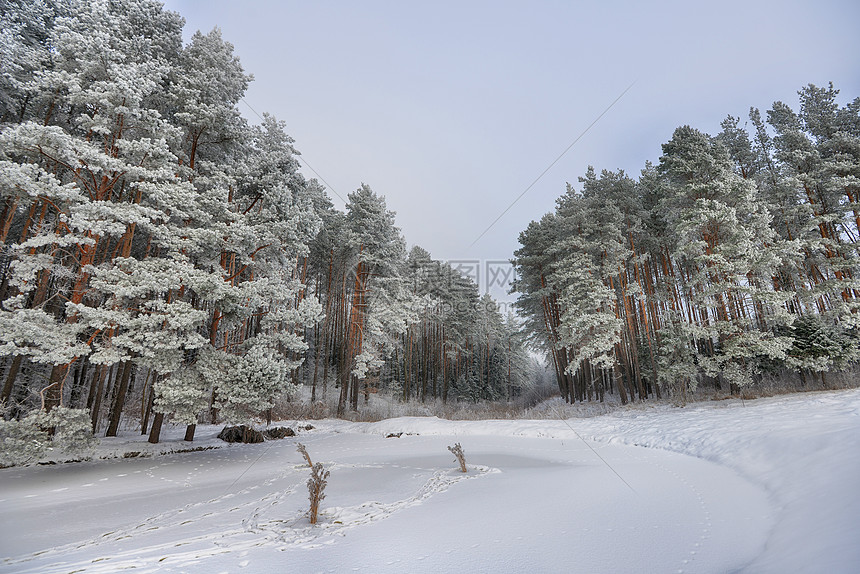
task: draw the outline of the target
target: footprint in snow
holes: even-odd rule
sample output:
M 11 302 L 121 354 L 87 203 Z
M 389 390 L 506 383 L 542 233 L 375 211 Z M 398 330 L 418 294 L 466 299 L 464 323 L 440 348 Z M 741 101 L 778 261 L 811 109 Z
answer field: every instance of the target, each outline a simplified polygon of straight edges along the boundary
M 365 502 L 349 507 L 330 507 L 321 512 L 319 522 L 314 526 L 296 527 L 300 524 L 307 524 L 306 514 L 299 514 L 291 521 L 275 520 L 257 522 L 263 508 L 258 509 L 245 524 L 253 530 L 273 532 L 279 542 L 294 545 L 299 545 L 309 548 L 317 544 L 317 540 L 326 535 L 343 535 L 345 530 L 384 519 L 399 511 L 421 503 L 432 496 L 445 491 L 458 482 L 483 476 L 490 473 L 499 472 L 498 469 L 480 466 L 469 466 L 474 471 L 466 475 L 449 470 L 437 471 L 411 497 L 390 503 L 374 501 Z

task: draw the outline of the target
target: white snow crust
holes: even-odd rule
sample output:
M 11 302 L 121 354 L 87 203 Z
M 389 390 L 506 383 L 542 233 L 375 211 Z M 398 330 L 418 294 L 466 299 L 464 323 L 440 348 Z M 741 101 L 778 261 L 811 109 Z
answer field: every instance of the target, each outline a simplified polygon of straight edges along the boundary
M 157 572 L 217 573 L 292 572 L 765 572 L 860 572 L 860 389 L 743 401 L 729 400 L 678 408 L 640 403 L 599 417 L 558 420 L 449 421 L 431 417 L 402 417 L 375 423 L 311 421 L 316 428 L 294 437 L 255 445 L 228 445 L 215 438 L 221 427 L 199 426 L 193 446 L 181 441 L 183 429 L 166 429 L 162 445 L 151 445 L 134 433 L 102 440 L 93 461 L 0 470 L 0 572 L 72 573 Z M 311 457 L 331 471 L 317 526 L 308 524 L 307 468 L 295 444 L 304 443 Z M 463 474 L 446 447 L 461 442 L 470 472 Z M 155 454 L 190 447 L 218 447 L 198 452 Z M 103 459 L 140 451 L 136 458 Z

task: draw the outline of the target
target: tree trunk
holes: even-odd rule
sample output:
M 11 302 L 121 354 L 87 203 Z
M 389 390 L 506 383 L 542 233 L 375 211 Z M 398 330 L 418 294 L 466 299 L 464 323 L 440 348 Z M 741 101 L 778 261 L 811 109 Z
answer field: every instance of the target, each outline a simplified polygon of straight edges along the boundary
M 4 245 L 17 210 L 19 200 L 18 197 L 7 199 L 2 216 L 0 216 L 0 245 Z
M 160 441 L 160 434 L 164 418 L 164 413 L 156 412 L 153 421 L 148 440 L 149 443 L 156 444 Z
M 11 397 L 15 380 L 19 371 L 23 359 L 23 355 L 16 355 L 13 359 L 2 390 L 2 395 L 0 395 L 0 404 L 7 405 Z
M 89 369 L 89 361 L 84 358 L 79 364 L 75 376 L 71 391 L 70 402 L 69 400 L 71 406 L 80 406 L 82 391 L 85 384 Z
M 104 388 L 105 380 L 109 377 L 111 372 L 115 369 L 115 364 L 108 369 L 105 365 L 101 365 L 100 368 L 99 378 L 95 394 L 94 403 L 91 412 L 93 432 L 96 433 L 98 426 L 100 406 L 104 395 Z M 92 385 L 96 385 L 96 381 L 93 381 Z
M 54 365 L 52 368 L 48 385 L 44 390 L 44 406 L 46 411 L 49 412 L 55 407 L 60 405 L 62 401 L 62 383 L 69 365 Z
M 107 437 L 113 437 L 117 436 L 118 428 L 128 388 L 132 365 L 132 361 L 126 361 L 124 364 L 112 409 L 109 425 L 105 435 Z
M 154 403 L 155 391 L 154 385 L 158 377 L 158 373 L 154 373 L 152 377 L 152 383 L 145 384 L 144 391 L 145 396 L 148 386 L 148 395 L 142 415 L 141 430 L 141 434 L 143 435 L 147 434 L 148 423 L 151 415 Z M 147 382 L 149 381 L 149 376 Z
M 617 358 L 618 354 L 616 349 L 616 359 L 614 371 L 621 380 L 617 382 L 616 387 L 618 388 L 620 397 L 621 399 L 622 405 L 626 405 L 628 401 L 624 378 L 623 372 L 621 367 Z

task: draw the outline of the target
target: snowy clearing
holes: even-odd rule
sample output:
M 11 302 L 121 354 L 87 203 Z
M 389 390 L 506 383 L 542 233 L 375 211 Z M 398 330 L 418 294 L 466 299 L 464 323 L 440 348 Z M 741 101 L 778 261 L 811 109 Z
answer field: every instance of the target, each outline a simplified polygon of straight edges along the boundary
M 374 423 L 314 421 L 316 428 L 291 438 L 254 445 L 227 445 L 214 437 L 221 427 L 199 427 L 194 447 L 223 447 L 197 452 L 0 470 L 0 506 L 3 510 L 0 572 L 103 573 L 132 569 L 136 572 L 449 572 L 465 570 L 485 572 L 860 572 L 860 491 L 860 389 L 763 399 L 700 404 L 681 409 L 640 404 L 591 419 L 524 421 L 448 421 L 435 418 L 405 417 Z M 296 449 L 297 441 L 306 445 L 311 457 L 331 471 L 318 525 L 312 527 L 306 518 L 309 469 Z M 143 438 L 130 433 L 115 439 L 103 439 L 96 455 L 150 450 Z M 470 472 L 463 474 L 446 446 L 461 442 Z M 186 448 L 179 428 L 154 450 Z

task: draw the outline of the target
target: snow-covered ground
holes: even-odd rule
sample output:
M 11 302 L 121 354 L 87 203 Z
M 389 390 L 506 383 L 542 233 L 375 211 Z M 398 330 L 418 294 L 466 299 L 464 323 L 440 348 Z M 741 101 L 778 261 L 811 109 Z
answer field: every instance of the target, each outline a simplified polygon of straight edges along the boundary
M 194 447 L 223 447 L 196 452 L 0 470 L 1 572 L 71 573 L 144 572 L 485 572 L 860 572 L 860 389 L 745 401 L 724 401 L 684 407 L 637 405 L 588 419 L 521 421 L 448 421 L 435 418 L 405 417 L 374 423 L 311 421 L 317 427 L 293 437 L 256 445 L 226 445 L 216 438 L 219 427 L 199 427 Z M 312 527 L 306 518 L 308 468 L 295 447 L 299 441 L 331 471 L 319 523 Z M 131 433 L 116 439 L 103 439 L 96 456 L 152 449 L 143 439 Z M 465 450 L 469 473 L 462 474 L 447 447 L 459 441 Z M 179 428 L 154 450 L 186 448 Z

